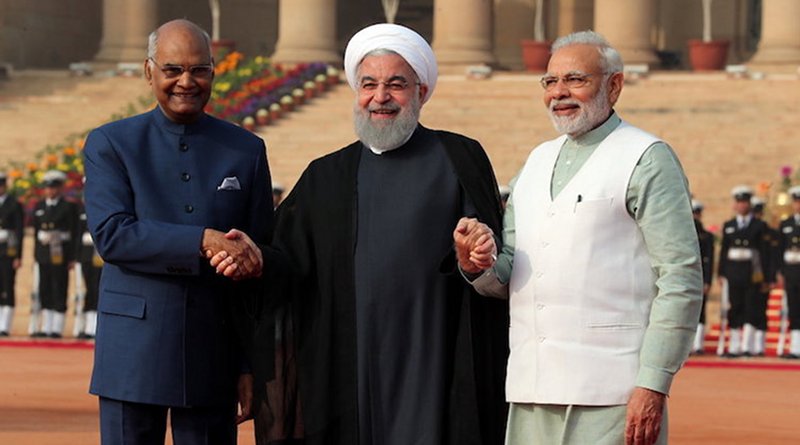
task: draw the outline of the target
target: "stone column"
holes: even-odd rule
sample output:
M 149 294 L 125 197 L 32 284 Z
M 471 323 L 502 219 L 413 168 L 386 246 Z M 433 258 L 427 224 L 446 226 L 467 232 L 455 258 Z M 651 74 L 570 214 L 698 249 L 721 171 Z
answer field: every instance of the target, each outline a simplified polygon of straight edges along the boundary
M 595 0 L 595 8 L 594 29 L 605 37 L 620 53 L 625 64 L 644 64 L 653 65 L 658 63 L 652 36 L 654 26 L 656 9 L 655 0 Z
M 103 0 L 103 25 L 102 38 L 99 51 L 94 60 L 103 63 L 134 62 L 142 62 L 146 59 L 147 37 L 158 25 L 157 20 L 157 0 Z
M 494 53 L 500 67 L 518 70 L 523 68 L 520 40 L 534 38 L 534 15 L 536 0 L 496 0 L 494 10 Z
M 594 14 L 593 10 L 594 6 L 594 0 L 557 0 L 558 12 L 557 36 L 563 36 L 575 32 L 594 28 L 593 25 Z
M 434 0 L 433 37 L 433 48 L 441 68 L 485 64 L 493 64 L 495 60 L 492 51 L 492 18 L 493 0 Z
M 275 53 L 271 56 L 275 62 L 294 63 L 318 61 L 333 63 L 341 63 L 341 56 L 337 53 L 336 22 L 336 0 L 279 0 L 278 36 Z
M 755 64 L 768 64 L 781 65 L 792 64 L 797 65 L 800 61 L 800 28 L 797 23 L 800 19 L 800 1 L 794 0 L 764 0 L 762 12 L 762 34 L 758 49 L 752 61 Z

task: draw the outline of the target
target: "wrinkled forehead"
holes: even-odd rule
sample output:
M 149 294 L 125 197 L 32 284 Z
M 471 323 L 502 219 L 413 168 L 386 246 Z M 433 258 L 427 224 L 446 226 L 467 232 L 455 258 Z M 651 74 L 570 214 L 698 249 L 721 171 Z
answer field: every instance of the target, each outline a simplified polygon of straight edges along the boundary
M 602 71 L 602 57 L 597 46 L 581 44 L 576 44 L 560 48 L 553 53 L 548 64 L 548 74 L 555 75 L 563 75 L 571 73 L 594 73 Z
M 408 62 L 402 56 L 392 51 L 384 50 L 375 51 L 365 56 L 358 65 L 357 74 L 357 79 L 369 78 L 377 80 L 387 80 L 393 78 L 401 78 L 409 81 L 413 81 L 417 79 L 416 73 Z

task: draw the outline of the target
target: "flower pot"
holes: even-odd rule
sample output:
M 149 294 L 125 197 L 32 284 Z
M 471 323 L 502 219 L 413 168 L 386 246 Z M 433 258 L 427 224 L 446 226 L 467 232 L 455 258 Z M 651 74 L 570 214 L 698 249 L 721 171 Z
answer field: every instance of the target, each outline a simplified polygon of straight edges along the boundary
M 259 126 L 265 126 L 269 124 L 270 118 L 269 110 L 262 108 L 256 111 L 256 124 Z
M 254 131 L 255 129 L 256 124 L 255 119 L 251 116 L 247 116 L 242 120 L 241 125 L 244 129 L 251 131 Z
M 226 55 L 234 51 L 236 46 L 234 41 L 230 39 L 220 39 L 218 40 L 213 40 L 211 43 L 212 56 L 216 62 L 222 61 Z
M 703 41 L 699 39 L 693 39 L 688 41 L 688 52 L 690 65 L 693 70 L 698 71 L 703 71 L 720 70 L 725 69 L 729 44 L 728 40 Z
M 522 54 L 523 63 L 527 71 L 541 73 L 546 71 L 550 56 L 550 50 L 551 42 L 547 41 L 540 41 L 528 39 L 523 39 L 521 42 Z

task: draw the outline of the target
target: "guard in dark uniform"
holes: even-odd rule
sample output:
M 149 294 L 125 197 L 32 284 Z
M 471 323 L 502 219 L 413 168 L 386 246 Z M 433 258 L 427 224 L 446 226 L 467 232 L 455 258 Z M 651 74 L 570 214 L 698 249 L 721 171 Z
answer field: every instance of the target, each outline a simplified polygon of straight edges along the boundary
M 790 344 L 789 353 L 784 357 L 795 359 L 800 359 L 800 186 L 796 186 L 789 189 L 789 193 L 792 198 L 793 215 L 783 220 L 780 225 L 781 271 L 787 298 L 790 333 Z
M 20 266 L 21 262 L 23 232 L 24 212 L 22 206 L 14 197 L 7 194 L 7 178 L 5 173 L 0 172 L 0 336 L 8 336 L 11 330 L 15 305 L 15 280 L 16 272 Z
M 737 186 L 732 191 L 736 216 L 724 223 L 719 261 L 718 276 L 727 280 L 730 308 L 728 312 L 728 323 L 731 330 L 727 356 L 736 357 L 750 352 L 755 332 L 753 321 L 758 318 L 758 295 L 760 287 L 765 280 L 765 271 L 763 267 L 763 259 L 768 257 L 766 234 L 766 224 L 752 215 L 750 200 L 753 195 L 752 188 L 745 186 Z
M 764 272 L 764 280 L 760 285 L 754 304 L 751 320 L 745 320 L 746 324 L 750 322 L 755 329 L 751 345 L 743 344 L 743 353 L 760 357 L 765 355 L 765 334 L 767 330 L 767 309 L 770 292 L 775 283 L 779 266 L 780 246 L 779 231 L 771 227 L 768 221 L 764 218 L 766 201 L 762 197 L 752 196 L 751 201 L 751 207 L 753 215 L 756 219 L 763 221 L 765 225 L 765 238 L 766 250 L 765 257 L 762 257 L 762 268 Z
M 88 339 L 94 338 L 96 330 L 97 308 L 99 289 L 99 285 L 103 263 L 102 259 L 97 252 L 90 233 L 87 227 L 87 216 L 82 205 L 79 220 L 79 233 L 81 233 L 80 241 L 78 245 L 77 259 L 81 267 L 81 272 L 85 290 L 82 309 L 83 323 L 83 329 L 77 333 L 77 338 Z
M 703 276 L 703 303 L 702 303 L 699 323 L 697 328 L 692 350 L 692 354 L 704 354 L 704 344 L 706 311 L 705 307 L 709 290 L 712 283 L 712 279 L 714 264 L 714 235 L 705 229 L 702 222 L 703 203 L 692 198 L 692 208 L 695 226 L 699 243 L 701 257 Z
M 53 338 L 60 338 L 63 332 L 67 302 L 68 276 L 71 267 L 75 260 L 76 247 L 75 243 L 78 237 L 78 205 L 61 197 L 62 191 L 66 176 L 63 172 L 52 170 L 44 175 L 43 182 L 45 199 L 39 202 L 35 208 L 33 218 L 35 241 L 34 256 L 39 268 L 39 294 L 41 302 L 42 325 L 40 331 L 33 334 L 33 336 L 47 336 Z

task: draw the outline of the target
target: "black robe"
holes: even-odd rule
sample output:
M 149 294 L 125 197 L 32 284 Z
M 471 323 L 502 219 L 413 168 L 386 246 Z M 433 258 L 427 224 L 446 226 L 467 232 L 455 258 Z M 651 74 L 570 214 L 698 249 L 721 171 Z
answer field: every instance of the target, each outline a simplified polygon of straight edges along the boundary
M 357 179 L 362 143 L 356 143 L 312 162 L 278 210 L 274 246 L 288 256 L 294 278 L 288 289 L 271 289 L 269 300 L 286 302 L 293 326 L 299 406 L 294 395 L 294 352 L 286 343 L 292 338 L 286 333 L 277 343 L 277 354 L 273 355 L 273 310 L 263 310 L 258 321 L 254 365 L 257 392 L 256 435 L 259 444 L 282 443 L 281 438 L 303 435 L 305 444 L 344 445 L 358 444 L 356 317 L 354 257 L 357 229 Z M 499 444 L 503 442 L 507 409 L 504 399 L 505 368 L 508 352 L 508 302 L 480 296 L 464 281 L 457 270 L 454 251 L 441 260 L 440 272 L 447 275 L 447 381 L 446 444 Z M 501 210 L 495 178 L 487 156 L 478 142 L 456 134 L 419 128 L 438 137 L 452 164 L 462 190 L 477 211 L 477 217 L 501 234 Z M 277 360 L 277 379 L 273 379 L 273 357 Z

